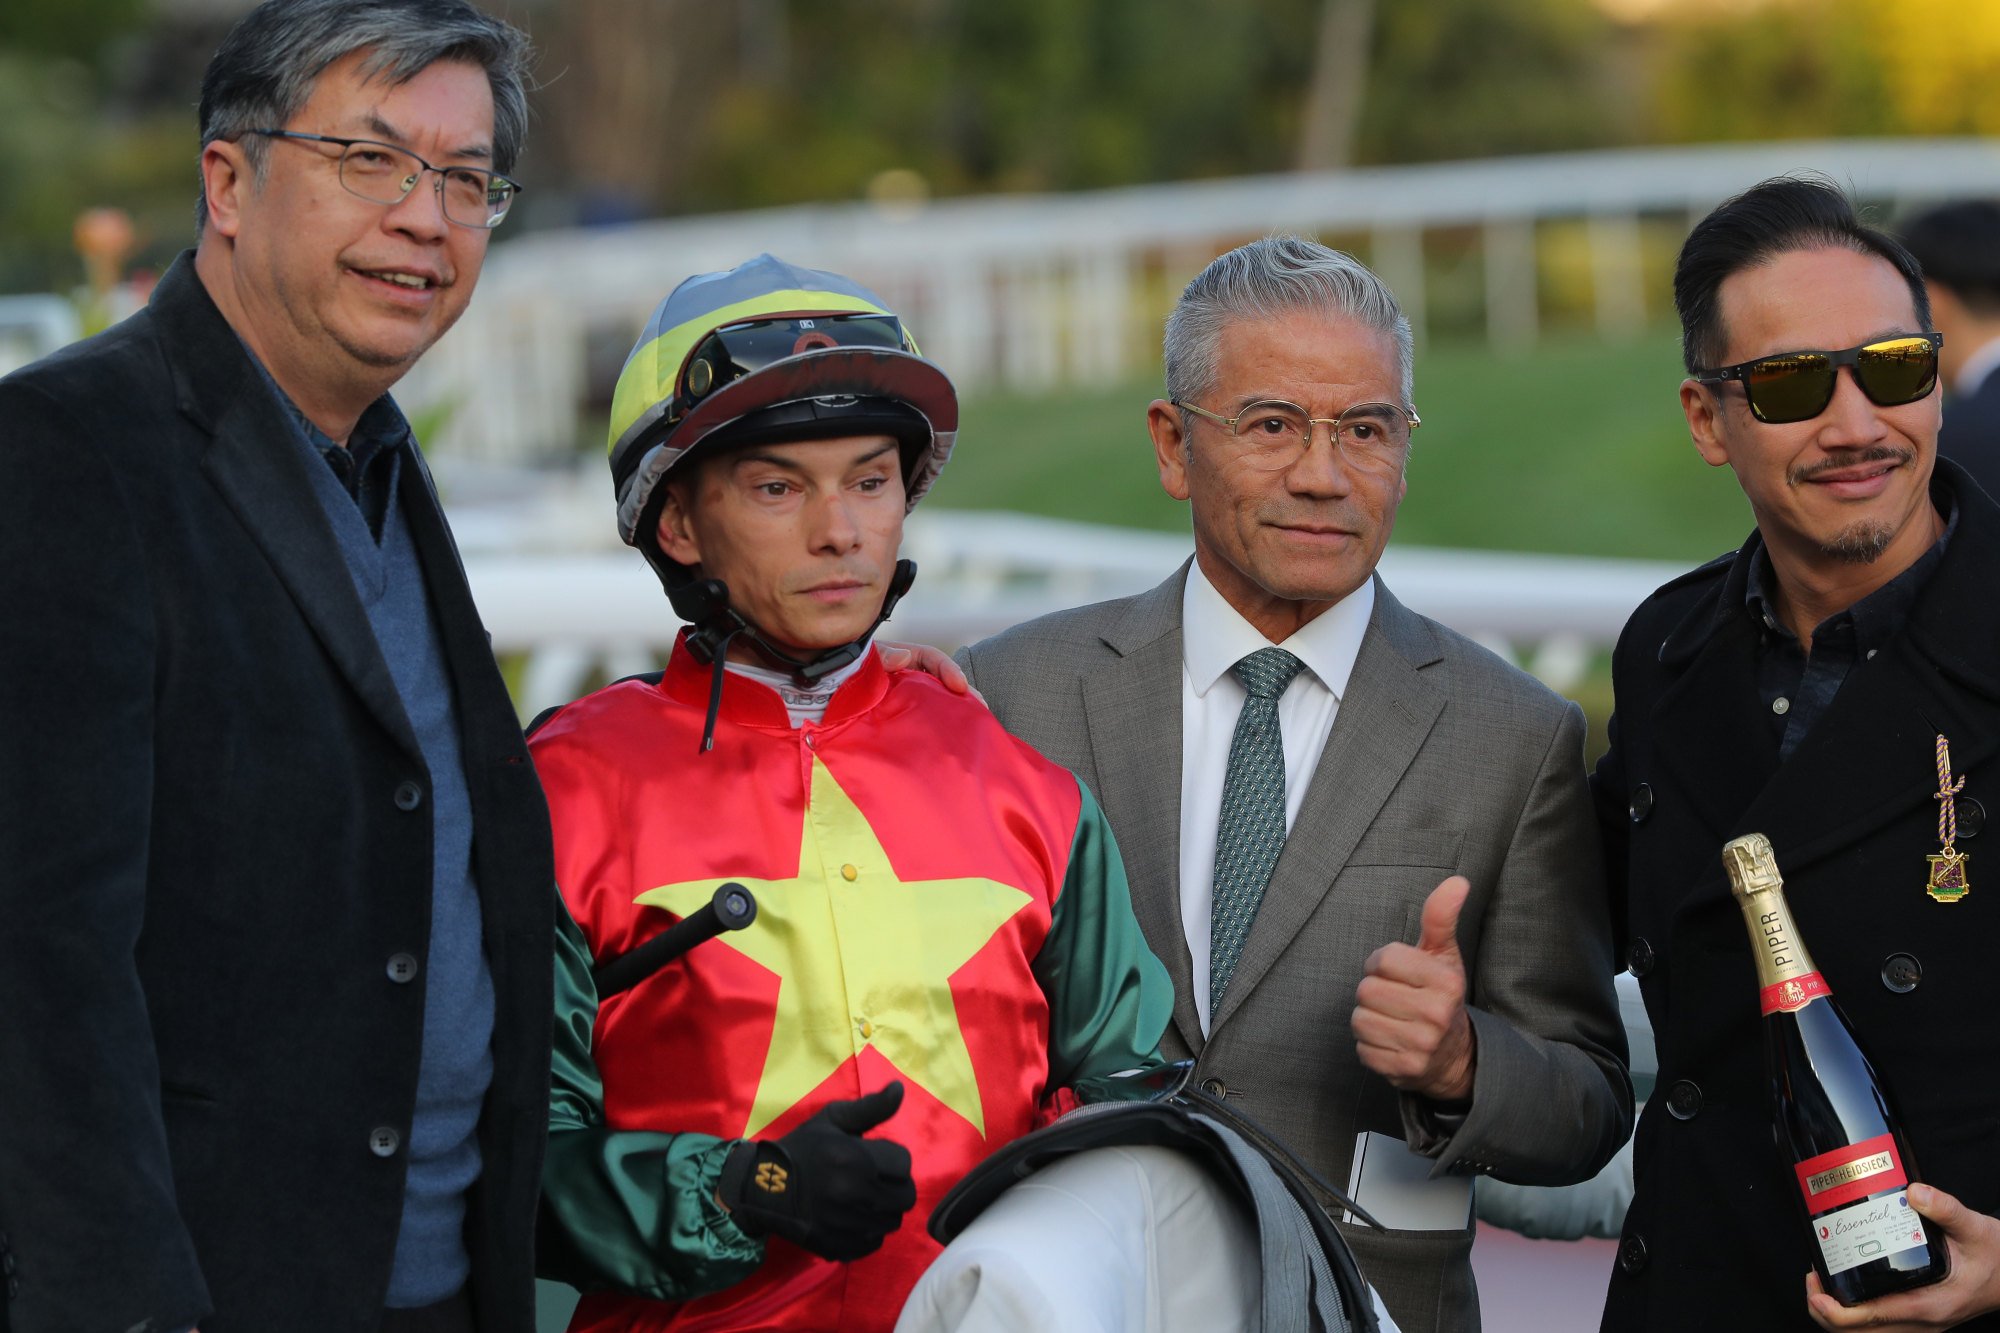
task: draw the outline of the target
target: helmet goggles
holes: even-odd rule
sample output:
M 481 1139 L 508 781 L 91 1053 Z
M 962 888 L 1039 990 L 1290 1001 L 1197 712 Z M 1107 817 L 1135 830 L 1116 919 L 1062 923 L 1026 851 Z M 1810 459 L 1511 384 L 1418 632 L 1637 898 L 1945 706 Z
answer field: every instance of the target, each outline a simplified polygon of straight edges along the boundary
M 667 424 L 677 424 L 702 401 L 723 387 L 785 359 L 814 351 L 836 348 L 876 348 L 915 354 L 916 348 L 898 317 L 890 314 L 837 314 L 806 316 L 781 316 L 748 320 L 714 329 L 691 353 L 678 379 L 678 391 L 666 417 Z

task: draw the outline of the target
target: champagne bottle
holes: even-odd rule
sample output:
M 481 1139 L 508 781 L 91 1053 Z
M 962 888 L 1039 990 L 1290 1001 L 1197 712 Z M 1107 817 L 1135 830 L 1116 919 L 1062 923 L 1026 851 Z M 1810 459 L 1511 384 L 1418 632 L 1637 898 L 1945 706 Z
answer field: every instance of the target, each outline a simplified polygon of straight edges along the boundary
M 1800 939 L 1787 905 L 1771 844 L 1763 834 L 1753 834 L 1730 841 L 1722 851 L 1726 868 L 1750 933 L 1761 990 L 1767 1072 L 1777 1148 L 1796 1183 L 1804 1217 L 1812 1233 L 1812 1258 L 1824 1289 L 1844 1306 L 1943 1280 L 1950 1268 L 1944 1235 L 1908 1206 L 1907 1184 L 1919 1178 L 1885 1090 Z

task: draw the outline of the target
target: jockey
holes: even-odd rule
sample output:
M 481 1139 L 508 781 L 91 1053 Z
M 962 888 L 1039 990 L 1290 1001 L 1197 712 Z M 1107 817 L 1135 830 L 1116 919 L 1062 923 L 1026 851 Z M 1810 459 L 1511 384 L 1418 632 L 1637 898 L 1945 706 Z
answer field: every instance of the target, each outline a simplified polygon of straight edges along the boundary
M 572 1330 L 891 1329 L 915 1280 L 938 1251 L 921 1219 L 980 1159 L 1079 1102 L 1140 1095 L 1171 1008 L 1170 980 L 1140 936 L 1115 840 L 1088 789 L 1003 730 L 983 706 L 918 671 L 887 672 L 869 641 L 916 573 L 898 554 L 904 521 L 948 460 L 958 425 L 955 390 L 880 299 L 847 279 L 762 256 L 729 271 L 688 279 L 661 304 L 619 376 L 610 445 L 621 535 L 656 569 L 684 628 L 662 672 L 613 684 L 545 718 L 530 743 L 552 814 L 560 892 L 554 1073 L 540 1249 L 543 1272 L 585 1289 Z M 591 973 L 695 911 L 730 879 L 756 895 L 757 918 L 618 995 L 597 996 Z

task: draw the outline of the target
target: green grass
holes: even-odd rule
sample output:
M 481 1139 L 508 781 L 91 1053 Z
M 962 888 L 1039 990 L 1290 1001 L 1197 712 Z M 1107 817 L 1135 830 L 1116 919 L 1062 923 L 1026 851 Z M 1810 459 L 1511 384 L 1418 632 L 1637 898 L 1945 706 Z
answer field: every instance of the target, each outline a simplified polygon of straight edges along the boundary
M 1701 561 L 1739 544 L 1751 525 L 1747 506 L 1728 471 L 1708 468 L 1690 446 L 1676 397 L 1681 374 L 1674 337 L 1657 333 L 1633 341 L 1603 341 L 1584 335 L 1551 336 L 1527 354 L 1498 358 L 1484 343 L 1435 346 L 1418 352 L 1416 402 L 1425 424 L 1417 434 L 1395 538 L 1403 544 Z M 1161 392 L 1157 374 L 1113 388 L 1042 396 L 988 395 L 966 400 L 958 450 L 935 492 L 939 505 L 972 509 L 1004 509 L 1153 529 L 1185 530 L 1185 510 L 1159 490 L 1144 422 L 1147 403 Z

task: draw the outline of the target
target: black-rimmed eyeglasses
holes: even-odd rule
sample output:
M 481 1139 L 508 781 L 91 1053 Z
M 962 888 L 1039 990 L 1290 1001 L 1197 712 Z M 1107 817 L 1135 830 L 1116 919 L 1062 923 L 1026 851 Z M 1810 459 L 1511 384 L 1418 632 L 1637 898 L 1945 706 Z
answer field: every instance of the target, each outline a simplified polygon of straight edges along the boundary
M 1851 367 L 1857 383 L 1869 400 L 1881 408 L 1905 405 L 1926 397 L 1936 385 L 1942 334 L 1934 332 L 1881 340 L 1838 351 L 1805 350 L 1783 353 L 1695 374 L 1698 383 L 1716 385 L 1733 380 L 1743 383 L 1749 406 L 1757 420 L 1770 424 L 1787 424 L 1810 419 L 1825 411 L 1832 399 L 1840 366 Z
M 442 214 L 448 221 L 469 228 L 487 230 L 500 225 L 522 187 L 510 178 L 487 169 L 464 165 L 434 166 L 407 150 L 379 141 L 331 136 L 259 127 L 245 132 L 262 136 L 334 145 L 342 150 L 338 160 L 340 183 L 350 194 L 380 205 L 398 205 L 414 190 L 425 172 L 435 173 Z

